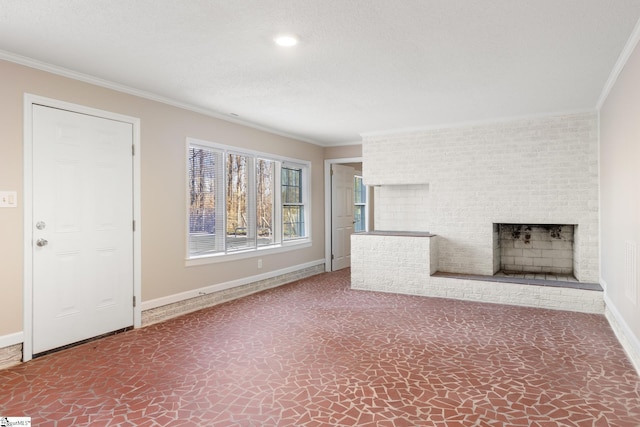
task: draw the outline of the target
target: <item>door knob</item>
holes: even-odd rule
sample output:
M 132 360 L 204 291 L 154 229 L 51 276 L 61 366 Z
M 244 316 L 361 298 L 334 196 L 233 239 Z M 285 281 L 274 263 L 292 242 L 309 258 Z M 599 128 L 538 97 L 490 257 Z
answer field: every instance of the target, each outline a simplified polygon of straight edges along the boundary
M 46 246 L 48 243 L 49 242 L 45 239 L 44 239 L 41 238 L 36 241 L 37 246 L 42 247 Z

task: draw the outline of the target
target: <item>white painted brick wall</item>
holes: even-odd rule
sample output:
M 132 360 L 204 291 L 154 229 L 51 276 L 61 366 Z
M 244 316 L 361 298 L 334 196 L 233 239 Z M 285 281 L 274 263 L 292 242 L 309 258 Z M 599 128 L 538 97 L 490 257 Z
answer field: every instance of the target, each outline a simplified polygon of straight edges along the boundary
M 406 293 L 405 289 L 412 289 L 420 287 L 429 280 L 430 275 L 435 272 L 437 265 L 432 260 L 431 253 L 437 253 L 437 237 L 419 237 L 397 236 L 367 235 L 353 234 L 351 240 L 351 257 L 352 287 L 358 289 L 372 289 L 372 283 L 380 283 L 383 289 L 390 290 L 396 289 L 400 293 Z
M 493 223 L 562 224 L 576 224 L 574 274 L 580 281 L 597 282 L 599 278 L 598 263 L 598 171 L 597 118 L 595 113 L 578 114 L 508 121 L 462 127 L 456 127 L 388 135 L 364 135 L 363 140 L 363 175 L 366 185 L 376 185 L 375 222 L 375 229 L 428 231 L 440 236 L 438 260 L 440 271 L 490 275 L 494 273 Z M 414 211 L 406 214 L 402 209 L 409 209 Z
M 429 232 L 429 217 L 421 213 L 429 211 L 429 185 L 395 185 L 391 186 L 374 187 L 374 204 L 376 211 L 374 219 L 375 223 L 373 227 L 377 230 L 394 231 L 416 231 Z M 411 228 L 403 228 L 409 226 L 410 224 Z
M 428 262 L 430 255 L 436 253 L 442 240 L 439 236 L 434 238 L 419 238 L 388 236 L 377 236 L 353 234 L 352 242 L 351 287 L 355 289 L 436 297 L 563 310 L 603 314 L 605 308 L 602 292 L 565 288 L 559 288 L 510 283 L 502 283 L 431 276 Z

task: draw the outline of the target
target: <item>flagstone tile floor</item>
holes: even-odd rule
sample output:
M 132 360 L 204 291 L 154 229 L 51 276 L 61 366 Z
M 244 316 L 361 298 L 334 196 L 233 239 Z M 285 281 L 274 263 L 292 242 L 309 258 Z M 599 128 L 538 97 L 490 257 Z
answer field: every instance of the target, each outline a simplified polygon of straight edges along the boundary
M 0 372 L 0 416 L 30 416 L 34 426 L 355 426 L 399 427 L 404 426 L 521 426 L 640 427 L 640 380 L 604 317 L 597 315 L 349 290 L 349 270 L 327 273 L 147 327 L 119 334 L 48 355 Z

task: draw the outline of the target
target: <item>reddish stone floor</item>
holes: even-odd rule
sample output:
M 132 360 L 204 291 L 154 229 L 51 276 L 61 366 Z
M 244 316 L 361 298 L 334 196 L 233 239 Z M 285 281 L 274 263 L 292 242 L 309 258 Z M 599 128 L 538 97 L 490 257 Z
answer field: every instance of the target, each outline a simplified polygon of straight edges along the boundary
M 35 426 L 319 426 L 640 426 L 640 380 L 603 316 L 349 290 L 349 270 L 318 276 L 138 330 L 130 331 L 46 356 L 0 372 L 0 416 L 30 416 Z

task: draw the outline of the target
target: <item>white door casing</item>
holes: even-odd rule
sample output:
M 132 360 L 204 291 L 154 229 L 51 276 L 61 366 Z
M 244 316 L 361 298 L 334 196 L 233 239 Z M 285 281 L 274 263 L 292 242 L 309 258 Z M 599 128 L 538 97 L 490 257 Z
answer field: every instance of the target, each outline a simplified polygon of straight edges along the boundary
M 332 271 L 338 270 L 349 267 L 351 262 L 350 241 L 354 228 L 354 184 L 355 168 L 342 165 L 332 165 L 331 187 L 332 201 L 331 205 L 332 217 Z
M 25 135 L 25 165 L 32 157 L 32 169 L 25 172 L 25 337 L 24 361 L 34 354 L 133 325 L 139 326 L 140 310 L 133 307 L 133 295 L 139 295 L 139 229 L 133 232 L 133 221 L 139 214 L 139 202 L 135 199 L 139 191 L 139 172 L 132 156 L 132 145 L 137 144 L 139 128 L 137 120 L 122 116 L 124 121 L 101 117 L 37 105 L 25 96 L 25 112 L 31 107 L 31 114 L 24 119 L 31 122 L 30 136 Z

